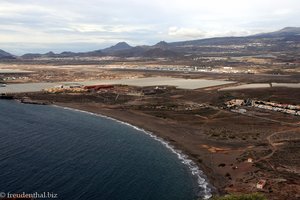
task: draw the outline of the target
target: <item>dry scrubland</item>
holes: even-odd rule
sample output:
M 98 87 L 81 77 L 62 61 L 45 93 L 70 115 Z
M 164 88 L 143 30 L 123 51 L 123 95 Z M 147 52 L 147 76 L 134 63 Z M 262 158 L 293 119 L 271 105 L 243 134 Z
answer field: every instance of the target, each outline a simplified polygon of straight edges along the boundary
M 268 57 L 223 55 L 219 52 L 218 55 L 204 56 L 189 58 L 182 57 L 173 59 L 168 58 L 164 59 L 142 58 L 135 59 L 121 58 L 110 60 L 93 59 L 89 57 L 78 60 L 70 58 L 66 59 L 61 58 L 35 59 L 4 61 L 0 64 L 0 69 L 19 69 L 31 72 L 26 73 L 0 73 L 0 77 L 3 83 L 10 84 L 14 83 L 63 82 L 74 82 L 100 80 L 109 80 L 164 76 L 168 77 L 190 79 L 224 80 L 235 82 L 230 84 L 192 90 L 180 89 L 173 86 L 157 87 L 155 82 L 150 87 L 142 87 L 123 85 L 117 85 L 108 88 L 104 87 L 93 90 L 86 89 L 78 90 L 67 90 L 61 89 L 54 93 L 48 92 L 22 93 L 14 94 L 15 98 L 25 103 L 40 103 L 53 104 L 70 107 L 107 115 L 136 125 L 152 132 L 168 141 L 177 148 L 182 150 L 192 158 L 203 170 L 218 194 L 262 193 L 265 197 L 272 200 L 295 199 L 300 198 L 300 165 L 299 154 L 300 116 L 244 105 L 228 108 L 225 103 L 233 99 L 254 100 L 294 105 L 300 105 L 300 88 L 272 87 L 268 88 L 235 90 L 220 90 L 227 87 L 251 83 L 300 83 L 300 63 L 296 54 L 279 54 L 278 58 Z M 256 184 L 261 180 L 266 180 L 266 185 L 261 189 L 257 189 Z M 259 199 L 264 197 L 256 196 L 245 196 L 240 199 Z M 222 198 L 225 199 L 237 199 L 236 196 Z

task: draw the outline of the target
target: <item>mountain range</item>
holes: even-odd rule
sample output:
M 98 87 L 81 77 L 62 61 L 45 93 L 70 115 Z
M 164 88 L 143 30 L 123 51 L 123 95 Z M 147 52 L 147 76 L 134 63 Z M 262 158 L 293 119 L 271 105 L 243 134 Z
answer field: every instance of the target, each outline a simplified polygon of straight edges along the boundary
M 120 42 L 115 45 L 108 48 L 87 52 L 82 52 L 78 53 L 72 52 L 63 52 L 58 54 L 51 52 L 43 54 L 26 54 L 20 57 L 14 56 L 0 49 L 0 59 L 10 59 L 14 58 L 29 59 L 44 57 L 49 58 L 72 57 L 105 56 L 132 57 L 175 57 L 189 55 L 218 54 L 222 53 L 225 54 L 235 54 L 244 55 L 274 52 L 293 52 L 300 51 L 300 27 L 287 27 L 278 31 L 241 37 L 220 37 L 204 39 L 185 41 L 175 42 L 169 43 L 162 41 L 152 46 L 131 46 L 125 42 Z
M 11 54 L 7 52 L 0 49 L 0 59 L 14 59 L 15 57 Z

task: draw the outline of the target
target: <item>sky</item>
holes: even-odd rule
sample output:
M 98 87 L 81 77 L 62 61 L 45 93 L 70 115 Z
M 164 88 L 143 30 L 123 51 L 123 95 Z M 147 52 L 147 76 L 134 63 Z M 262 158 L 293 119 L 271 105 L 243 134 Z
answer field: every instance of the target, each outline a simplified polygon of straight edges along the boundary
M 65 51 L 73 51 L 78 52 L 101 49 L 122 41 L 126 42 L 133 46 L 140 45 L 152 45 L 160 41 L 170 42 L 224 36 L 242 36 L 265 32 L 275 31 L 288 26 L 300 27 L 300 0 L 0 0 L 0 48 L 11 53 L 18 55 L 25 53 L 44 53 L 50 51 L 58 53 Z

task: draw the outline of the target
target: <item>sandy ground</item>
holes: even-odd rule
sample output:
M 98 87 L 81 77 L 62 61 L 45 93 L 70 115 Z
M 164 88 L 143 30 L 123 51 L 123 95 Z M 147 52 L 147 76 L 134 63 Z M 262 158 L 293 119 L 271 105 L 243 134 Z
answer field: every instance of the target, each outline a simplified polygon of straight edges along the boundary
M 147 96 L 119 95 L 118 91 L 101 91 L 97 93 L 71 94 L 53 94 L 39 93 L 17 94 L 18 99 L 27 96 L 34 100 L 41 101 L 67 107 L 75 108 L 105 115 L 127 122 L 150 131 L 169 142 L 178 149 L 182 150 L 193 159 L 206 174 L 210 182 L 220 194 L 231 193 L 243 193 L 262 192 L 271 200 L 296 199 L 300 198 L 300 192 L 299 154 L 300 148 L 298 135 L 300 134 L 300 118 L 279 113 L 247 108 L 247 113 L 243 115 L 222 108 L 224 102 L 234 98 L 243 99 L 247 98 L 293 104 L 300 104 L 300 93 L 299 88 L 268 88 L 226 91 L 218 91 L 222 86 L 208 88 L 193 90 L 185 90 L 171 89 L 161 94 Z M 238 82 L 237 84 L 258 83 L 300 83 L 300 73 L 285 73 L 285 75 L 269 74 L 229 74 L 207 73 L 188 73 L 135 70 L 101 69 L 98 65 L 92 66 L 38 66 L 26 65 L 20 69 L 34 71 L 34 73 L 26 75 L 18 75 L 16 80 L 11 80 L 7 83 L 81 81 L 126 79 L 134 77 L 145 77 L 162 76 L 193 79 L 200 78 L 212 80 L 224 80 Z M 256 183 L 261 179 L 267 180 L 267 184 L 262 191 L 255 188 Z M 140 93 L 141 89 L 135 90 L 130 88 L 126 91 Z M 247 162 L 248 158 L 252 158 L 253 162 Z M 12 67 L 12 69 L 21 68 L 18 66 Z
M 291 199 L 298 199 L 300 190 L 299 163 L 299 147 L 300 121 L 299 117 L 251 108 L 245 108 L 249 111 L 244 115 L 221 108 L 222 103 L 228 98 L 242 97 L 247 98 L 254 98 L 291 103 L 299 103 L 300 93 L 298 89 L 282 89 L 272 88 L 268 89 L 236 91 L 222 93 L 215 90 L 184 90 L 172 89 L 166 93 L 149 96 L 138 97 L 117 95 L 108 91 L 104 93 L 78 94 L 46 94 L 42 93 L 26 94 L 20 94 L 19 97 L 28 96 L 34 100 L 50 102 L 61 106 L 79 109 L 112 117 L 150 131 L 169 142 L 176 148 L 181 150 L 196 162 L 208 177 L 209 181 L 216 189 L 219 194 L 232 193 L 243 193 L 262 192 L 270 199 L 274 200 Z M 263 190 L 256 189 L 256 183 L 261 179 L 267 180 L 267 184 Z M 253 162 L 247 162 L 248 158 L 252 158 Z

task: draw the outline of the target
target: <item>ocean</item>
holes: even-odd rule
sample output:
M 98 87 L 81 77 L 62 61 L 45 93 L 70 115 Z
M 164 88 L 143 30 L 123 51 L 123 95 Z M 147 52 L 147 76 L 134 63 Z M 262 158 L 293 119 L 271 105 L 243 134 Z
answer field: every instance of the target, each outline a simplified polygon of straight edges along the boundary
M 52 106 L 26 105 L 11 101 L 0 100 L 0 195 L 17 194 L 50 194 L 57 199 L 70 200 L 182 200 L 204 199 L 210 196 L 210 190 L 201 172 L 192 161 L 178 151 L 174 150 L 170 145 L 149 133 L 127 124 L 105 117 L 79 111 Z

